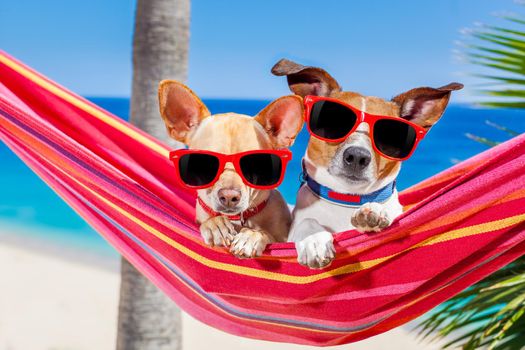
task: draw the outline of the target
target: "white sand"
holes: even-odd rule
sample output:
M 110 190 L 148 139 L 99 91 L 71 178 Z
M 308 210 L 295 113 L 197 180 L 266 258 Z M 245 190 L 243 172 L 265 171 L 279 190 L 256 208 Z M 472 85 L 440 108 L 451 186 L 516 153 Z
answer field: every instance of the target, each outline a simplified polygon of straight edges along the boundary
M 112 349 L 116 335 L 116 328 L 119 279 L 116 271 L 106 271 L 100 268 L 61 259 L 48 255 L 40 254 L 35 251 L 2 244 L 0 248 L 0 349 L 16 350 L 21 349 Z
M 118 259 L 113 258 L 103 263 L 93 264 L 94 259 L 74 259 L 71 253 L 67 259 L 56 257 L 58 248 L 41 251 L 36 246 L 20 248 L 20 244 L 6 243 L 4 239 L 0 245 L 0 349 L 10 350 L 67 349 L 114 349 L 115 345 L 119 281 L 118 268 Z M 314 349 L 309 347 L 263 342 L 232 336 L 206 326 L 184 315 L 183 330 L 184 349 L 198 350 L 203 349 L 225 350 L 248 349 Z M 355 344 L 331 348 L 335 349 L 398 349 L 409 350 L 439 349 L 435 343 L 431 345 L 418 343 L 413 335 L 409 333 L 406 326 Z

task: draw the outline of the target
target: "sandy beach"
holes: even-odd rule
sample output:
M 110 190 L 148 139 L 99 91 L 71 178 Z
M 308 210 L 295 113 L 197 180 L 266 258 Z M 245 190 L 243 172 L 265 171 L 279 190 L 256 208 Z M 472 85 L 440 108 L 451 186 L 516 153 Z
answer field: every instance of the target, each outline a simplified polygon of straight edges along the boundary
M 12 350 L 41 349 L 114 349 L 115 345 L 119 282 L 119 260 L 117 256 L 102 258 L 68 249 L 48 242 L 35 240 L 22 242 L 14 236 L 0 235 L 0 275 L 2 279 L 0 290 L 0 349 Z M 214 329 L 202 324 L 184 314 L 183 325 L 183 348 L 192 350 L 209 349 L 221 350 L 246 349 L 255 350 L 262 349 L 288 350 L 313 349 L 313 347 L 271 343 L 235 337 Z M 440 348 L 435 344 L 419 343 L 409 331 L 411 324 L 355 344 L 330 348 L 331 349 L 401 349 L 405 350 L 418 349 L 428 350 Z

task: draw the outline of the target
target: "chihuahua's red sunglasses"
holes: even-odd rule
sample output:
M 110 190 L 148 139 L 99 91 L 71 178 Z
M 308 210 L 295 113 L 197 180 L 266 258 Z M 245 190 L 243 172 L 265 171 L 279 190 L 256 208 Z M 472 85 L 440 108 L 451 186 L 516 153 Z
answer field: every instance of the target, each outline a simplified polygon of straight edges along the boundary
M 348 136 L 356 130 L 360 123 L 364 122 L 369 125 L 372 145 L 376 152 L 391 160 L 406 160 L 411 156 L 420 140 L 425 136 L 426 130 L 420 126 L 404 119 L 388 116 L 373 115 L 359 110 L 350 105 L 336 99 L 309 95 L 304 98 L 307 127 L 311 135 L 324 141 L 335 143 L 344 141 Z
M 236 171 L 240 176 L 246 185 L 256 189 L 273 189 L 280 185 L 283 180 L 287 163 L 292 159 L 292 153 L 288 150 L 256 150 L 227 155 L 210 151 L 200 150 L 183 149 L 170 152 L 170 158 L 173 162 L 176 168 L 177 179 L 184 186 L 191 189 L 200 189 L 210 187 L 217 181 L 224 170 L 227 163 L 232 163 Z

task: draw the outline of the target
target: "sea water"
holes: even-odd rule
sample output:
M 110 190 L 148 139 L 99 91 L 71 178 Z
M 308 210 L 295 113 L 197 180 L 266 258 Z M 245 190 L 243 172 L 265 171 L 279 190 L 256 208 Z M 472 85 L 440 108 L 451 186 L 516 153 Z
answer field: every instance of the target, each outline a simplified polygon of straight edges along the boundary
M 8 231 L 28 239 L 38 238 L 75 246 L 109 252 L 111 248 L 49 188 L 4 145 L 0 143 L 0 231 Z M 454 162 L 466 159 L 489 148 L 468 138 L 464 134 L 469 133 L 499 141 L 504 141 L 510 137 L 507 133 L 495 129 L 486 124 L 487 120 L 503 125 L 520 133 L 525 132 L 525 110 L 478 109 L 465 105 L 450 105 L 443 117 L 419 145 L 413 156 L 403 164 L 397 185 L 401 190 L 419 182 L 451 166 Z M 289 163 L 283 184 L 279 188 L 289 203 L 294 203 L 301 170 L 300 162 L 308 141 L 308 132 L 303 128 L 292 148 L 293 160 Z M 204 100 L 212 113 L 235 112 L 253 116 L 267 105 L 270 101 L 256 100 L 216 100 Z M 119 98 L 89 98 L 95 103 L 124 119 L 128 119 L 129 99 Z

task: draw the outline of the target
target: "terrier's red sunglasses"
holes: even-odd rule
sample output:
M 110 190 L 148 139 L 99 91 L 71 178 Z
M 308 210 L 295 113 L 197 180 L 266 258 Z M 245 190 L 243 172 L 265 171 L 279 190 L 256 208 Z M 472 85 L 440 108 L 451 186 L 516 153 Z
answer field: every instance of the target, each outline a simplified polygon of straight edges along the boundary
M 366 122 L 369 126 L 372 144 L 373 148 L 380 154 L 389 159 L 401 161 L 407 159 L 411 156 L 420 140 L 425 136 L 427 130 L 420 126 L 407 120 L 396 117 L 369 114 L 341 101 L 331 98 L 308 95 L 304 99 L 305 110 L 307 127 L 311 135 L 323 141 L 335 143 L 344 141 L 348 136 L 356 130 L 360 123 Z
M 227 163 L 232 163 L 236 171 L 246 185 L 256 189 L 273 189 L 280 185 L 283 180 L 287 163 L 292 159 L 292 153 L 288 150 L 256 150 L 227 155 L 211 151 L 201 150 L 182 149 L 170 152 L 170 158 L 173 162 L 176 168 L 177 181 L 184 186 L 191 189 L 200 189 L 210 187 L 217 181 L 224 170 Z

